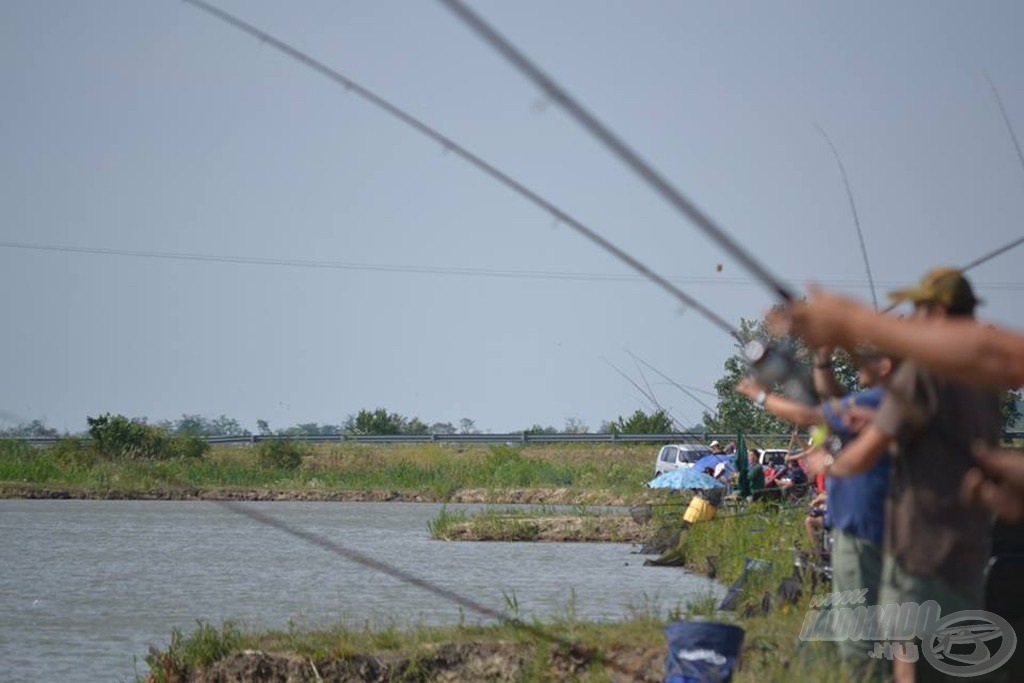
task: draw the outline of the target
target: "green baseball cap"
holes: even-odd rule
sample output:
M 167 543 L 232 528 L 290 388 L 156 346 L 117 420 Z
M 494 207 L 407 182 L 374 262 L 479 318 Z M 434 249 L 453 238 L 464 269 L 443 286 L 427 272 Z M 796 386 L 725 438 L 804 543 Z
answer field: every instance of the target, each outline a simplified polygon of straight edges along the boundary
M 913 287 L 890 292 L 887 297 L 895 304 L 909 301 L 916 304 L 923 303 L 934 303 L 942 305 L 952 314 L 970 315 L 981 301 L 977 299 L 969 282 L 959 269 L 952 267 L 937 267 L 926 273 L 919 283 Z

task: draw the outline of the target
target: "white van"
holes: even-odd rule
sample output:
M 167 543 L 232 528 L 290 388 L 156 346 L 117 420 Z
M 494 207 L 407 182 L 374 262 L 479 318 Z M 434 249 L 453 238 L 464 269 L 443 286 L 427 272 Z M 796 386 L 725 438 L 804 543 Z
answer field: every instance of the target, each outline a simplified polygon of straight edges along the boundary
M 772 466 L 777 467 L 785 465 L 785 457 L 791 453 L 786 449 L 770 448 L 768 449 L 758 449 L 759 455 L 759 464 L 765 467 Z
M 701 458 L 713 454 L 709 447 L 698 444 L 675 444 L 662 446 L 656 459 L 655 470 L 655 476 L 684 467 L 692 467 L 695 462 Z

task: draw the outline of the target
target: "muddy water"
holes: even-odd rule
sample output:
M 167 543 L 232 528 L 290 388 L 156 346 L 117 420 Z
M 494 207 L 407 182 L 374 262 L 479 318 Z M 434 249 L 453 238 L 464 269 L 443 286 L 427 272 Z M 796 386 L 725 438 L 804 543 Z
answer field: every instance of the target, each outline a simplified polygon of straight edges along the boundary
M 290 622 L 314 626 L 338 621 L 455 624 L 463 618 L 458 607 L 430 593 L 342 559 L 214 503 L 191 502 L 0 500 L 0 681 L 120 681 L 145 672 L 144 657 L 149 645 L 166 646 L 172 628 L 191 629 L 198 618 L 218 624 L 229 618 L 257 628 L 287 628 Z M 666 608 L 721 590 L 714 583 L 673 568 L 645 568 L 631 546 L 622 544 L 444 543 L 430 540 L 425 524 L 440 511 L 440 505 L 405 503 L 247 503 L 257 509 L 451 589 L 495 609 L 506 610 L 513 595 L 522 617 L 558 614 L 571 608 L 582 618 L 615 619 L 644 604 Z M 466 612 L 466 622 L 486 622 L 485 618 Z

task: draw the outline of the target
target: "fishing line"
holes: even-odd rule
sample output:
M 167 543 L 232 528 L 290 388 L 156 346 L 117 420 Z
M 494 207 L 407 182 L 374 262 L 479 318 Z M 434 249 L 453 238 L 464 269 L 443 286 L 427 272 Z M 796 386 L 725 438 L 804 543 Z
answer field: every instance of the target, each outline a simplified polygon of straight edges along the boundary
M 228 13 L 201 0 L 182 0 L 187 3 L 256 38 L 309 67 L 437 142 L 447 151 L 453 153 L 547 211 L 557 220 L 563 222 L 688 306 L 696 310 L 707 319 L 742 343 L 738 330 L 734 326 L 637 260 L 561 209 L 449 138 L 428 125 L 338 72 L 288 44 Z
M 552 79 L 543 72 L 505 38 L 459 0 L 439 0 L 468 26 L 546 93 L 549 98 L 557 102 L 580 124 L 646 181 L 674 207 L 695 224 L 728 253 L 737 259 L 756 277 L 785 302 L 793 302 L 793 293 L 691 201 L 683 195 L 619 138 L 593 116 Z
M 823 127 L 815 123 L 814 125 L 825 139 L 832 151 L 840 171 L 848 198 L 858 238 L 871 291 L 872 299 L 876 313 L 879 308 L 876 290 L 866 248 L 865 242 L 858 214 L 849 180 L 842 160 L 837 148 Z

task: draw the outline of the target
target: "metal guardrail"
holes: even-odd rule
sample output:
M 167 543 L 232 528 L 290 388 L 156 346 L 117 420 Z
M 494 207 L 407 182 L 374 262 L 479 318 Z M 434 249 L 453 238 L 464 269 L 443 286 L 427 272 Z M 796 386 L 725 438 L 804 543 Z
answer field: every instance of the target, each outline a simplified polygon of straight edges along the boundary
M 564 443 L 708 443 L 713 440 L 727 441 L 736 439 L 736 433 L 696 433 L 692 432 L 651 434 L 623 434 L 601 433 L 565 434 L 521 433 L 496 434 L 359 435 L 340 434 L 336 435 L 244 435 L 207 437 L 209 444 L 237 445 L 253 444 L 280 439 L 309 443 L 403 444 L 443 443 L 458 444 L 541 444 Z M 744 434 L 744 438 L 751 442 L 776 441 L 788 442 L 790 434 Z M 2 437 L 38 445 L 53 445 L 60 437 Z M 1003 433 L 1003 440 L 1024 439 L 1024 431 L 1008 431 Z

